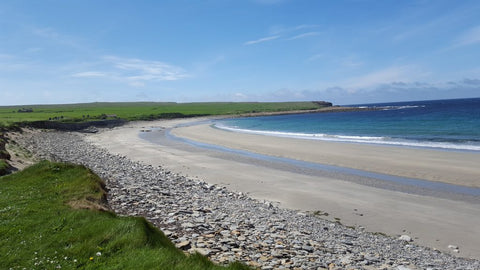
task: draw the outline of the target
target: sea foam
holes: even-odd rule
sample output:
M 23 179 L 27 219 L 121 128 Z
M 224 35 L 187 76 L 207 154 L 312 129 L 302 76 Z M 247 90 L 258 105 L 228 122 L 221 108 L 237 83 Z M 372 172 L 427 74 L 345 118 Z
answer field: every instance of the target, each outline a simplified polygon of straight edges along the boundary
M 338 135 L 315 133 L 300 133 L 292 132 L 270 131 L 244 129 L 235 127 L 231 127 L 217 123 L 213 125 L 217 128 L 234 132 L 262 135 L 271 136 L 292 138 L 301 139 L 316 140 L 338 142 L 361 143 L 386 145 L 401 146 L 425 148 L 431 148 L 455 150 L 480 151 L 480 145 L 472 144 L 466 144 L 464 143 L 460 144 L 448 142 L 418 141 L 386 137 L 364 136 L 356 136 Z

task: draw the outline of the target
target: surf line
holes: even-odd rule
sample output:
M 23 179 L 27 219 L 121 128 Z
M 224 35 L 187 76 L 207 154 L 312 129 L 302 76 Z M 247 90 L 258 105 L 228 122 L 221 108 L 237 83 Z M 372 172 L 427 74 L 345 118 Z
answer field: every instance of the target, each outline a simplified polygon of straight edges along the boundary
M 181 125 L 171 128 L 165 130 L 165 137 L 168 139 L 181 142 L 195 147 L 222 152 L 234 154 L 246 157 L 270 162 L 274 162 L 290 164 L 302 168 L 340 173 L 354 175 L 384 181 L 392 182 L 398 184 L 423 188 L 429 190 L 476 196 L 480 196 L 480 188 L 468 187 L 444 183 L 412 178 L 403 177 L 391 175 L 372 172 L 356 169 L 310 162 L 287 158 L 273 156 L 226 147 L 197 141 L 173 135 L 170 130 L 179 127 L 191 126 L 198 124 L 204 124 L 208 121 L 200 121 L 202 122 L 191 123 Z

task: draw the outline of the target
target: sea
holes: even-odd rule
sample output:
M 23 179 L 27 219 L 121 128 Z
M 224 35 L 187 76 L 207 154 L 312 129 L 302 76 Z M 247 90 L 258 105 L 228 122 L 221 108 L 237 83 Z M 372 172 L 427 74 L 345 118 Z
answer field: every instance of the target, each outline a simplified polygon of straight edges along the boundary
M 373 110 L 339 112 L 296 114 L 224 119 L 215 122 L 215 127 L 232 131 L 265 135 L 327 141 L 387 145 L 421 148 L 432 148 L 455 151 L 471 151 L 480 152 L 480 98 L 437 100 L 348 105 L 347 106 Z

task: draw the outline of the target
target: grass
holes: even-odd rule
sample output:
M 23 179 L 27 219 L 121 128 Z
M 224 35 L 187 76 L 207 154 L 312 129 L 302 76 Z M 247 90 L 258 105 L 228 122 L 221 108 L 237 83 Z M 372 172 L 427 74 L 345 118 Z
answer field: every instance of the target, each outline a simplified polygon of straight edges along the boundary
M 199 254 L 185 255 L 174 246 L 162 233 L 143 218 L 137 217 L 119 217 L 108 211 L 103 211 L 105 194 L 102 180 L 83 166 L 43 161 L 20 172 L 0 178 L 0 269 L 151 269 L 248 269 L 245 265 L 234 263 L 225 268 L 215 265 Z
M 0 126 L 9 126 L 18 123 L 55 119 L 66 122 L 71 122 L 92 120 L 99 119 L 106 115 L 115 115 L 119 118 L 131 121 L 136 120 L 149 120 L 153 119 L 198 116 L 225 115 L 232 115 L 244 113 L 261 112 L 268 112 L 302 110 L 317 109 L 323 107 L 313 102 L 244 102 L 240 103 L 230 102 L 179 103 L 141 102 L 126 102 L 124 103 L 91 103 L 59 105 L 36 105 L 14 106 L 6 106 L 0 107 Z M 34 112 L 18 112 L 23 108 L 32 109 Z
M 10 154 L 6 151 L 5 147 L 6 145 L 6 141 L 4 138 L 3 130 L 0 130 L 0 176 L 7 174 L 9 171 L 10 166 L 9 165 L 6 160 L 10 158 Z
M 8 163 L 4 159 L 0 159 L 0 176 L 5 175 L 8 171 L 9 167 Z

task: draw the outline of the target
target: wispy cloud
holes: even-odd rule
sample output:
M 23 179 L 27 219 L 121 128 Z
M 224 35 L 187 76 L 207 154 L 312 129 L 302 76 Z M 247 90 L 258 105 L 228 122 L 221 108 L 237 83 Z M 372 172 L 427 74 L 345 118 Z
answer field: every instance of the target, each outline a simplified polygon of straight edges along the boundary
M 234 100 L 239 101 L 244 101 L 248 99 L 248 96 L 246 94 L 239 92 L 237 92 L 233 94 L 233 96 Z
M 309 62 L 317 60 L 322 58 L 326 56 L 325 55 L 321 53 L 318 53 L 320 54 L 316 54 L 311 56 L 307 59 L 307 62 Z
M 293 28 L 296 30 L 300 30 L 307 29 L 316 28 L 320 27 L 320 25 L 314 24 L 304 24 L 296 26 Z
M 25 71 L 34 69 L 37 65 L 34 63 L 30 61 L 16 57 L 16 56 L 8 54 L 0 54 L 0 71 L 4 72 L 5 73 L 12 72 Z M 0 78 L 4 75 L 6 74 L 0 74 Z
M 44 39 L 52 41 L 58 44 L 66 45 L 67 46 L 78 49 L 83 49 L 84 46 L 80 43 L 79 39 L 75 37 L 67 35 L 65 35 L 52 28 L 48 27 L 41 28 L 37 27 L 36 27 L 31 30 L 34 35 Z
M 273 35 L 291 35 L 292 33 L 299 32 L 302 30 L 313 29 L 321 27 L 319 26 L 321 25 L 311 24 L 300 24 L 302 25 L 291 26 L 287 27 L 282 25 L 275 25 L 270 27 L 269 32 Z
M 71 75 L 72 77 L 89 78 L 107 77 L 108 75 L 102 72 L 94 71 L 87 71 L 85 72 L 81 72 L 75 73 Z
M 387 84 L 400 81 L 407 82 L 419 79 L 428 75 L 428 73 L 422 72 L 417 68 L 412 66 L 393 66 L 382 69 L 374 71 L 360 76 L 354 77 L 348 79 L 342 84 L 353 92 L 357 91 L 360 89 L 372 89 L 378 85 Z
M 170 81 L 177 80 L 187 77 L 186 72 L 182 68 L 164 63 L 159 61 L 153 61 L 137 59 L 123 58 L 112 56 L 107 56 L 103 58 L 109 62 L 113 64 L 113 66 L 119 70 L 123 70 L 127 78 L 134 80 L 151 80 Z
M 457 39 L 454 46 L 457 47 L 466 46 L 478 43 L 480 43 L 480 25 L 469 29 L 460 35 Z
M 293 40 L 300 39 L 313 36 L 316 36 L 320 34 L 320 32 L 309 32 L 305 33 L 299 34 L 290 38 L 287 39 L 289 40 Z
M 13 55 L 7 54 L 1 54 L 0 52 L 0 60 L 5 59 L 9 59 L 13 58 Z
M 112 80 L 127 82 L 129 85 L 137 87 L 146 85 L 145 83 L 153 81 L 173 81 L 182 79 L 188 76 L 184 69 L 158 61 L 154 61 L 131 58 L 125 58 L 114 56 L 104 56 L 99 63 L 93 64 L 89 71 L 82 71 L 71 74 L 72 77 L 83 78 L 104 78 Z
M 255 40 L 245 42 L 244 45 L 250 45 L 266 42 L 274 40 L 280 38 L 280 35 L 276 35 L 274 36 L 270 36 L 262 38 Z
M 339 64 L 344 67 L 349 68 L 356 68 L 360 67 L 364 65 L 364 63 L 355 56 L 351 56 L 340 59 Z
M 269 101 L 276 100 L 280 101 L 285 100 L 327 100 L 337 104 L 358 104 L 365 103 L 386 102 L 394 100 L 425 100 L 435 98 L 442 99 L 455 98 L 459 95 L 467 97 L 477 97 L 480 90 L 480 79 L 464 79 L 459 81 L 441 82 L 436 83 L 421 81 L 395 81 L 387 82 L 366 88 L 357 89 L 354 91 L 346 85 L 321 87 L 317 89 L 281 89 L 254 97 L 254 100 L 267 100 Z
M 318 35 L 321 33 L 317 31 L 303 32 L 307 29 L 319 28 L 321 25 L 305 24 L 290 27 L 286 27 L 281 25 L 277 25 L 271 26 L 268 32 L 270 35 L 262 38 L 245 42 L 244 45 L 251 45 L 270 41 L 282 38 L 284 40 L 296 40 Z
M 53 39 L 58 39 L 60 36 L 60 34 L 53 29 L 51 28 L 34 28 L 33 31 L 34 34 L 39 36 L 41 37 Z

